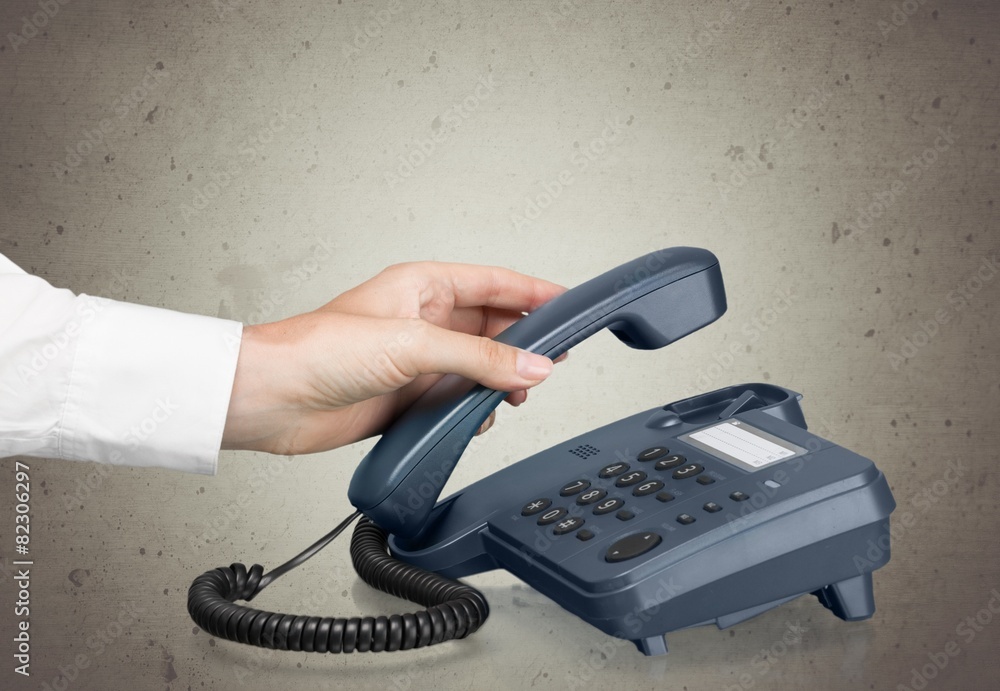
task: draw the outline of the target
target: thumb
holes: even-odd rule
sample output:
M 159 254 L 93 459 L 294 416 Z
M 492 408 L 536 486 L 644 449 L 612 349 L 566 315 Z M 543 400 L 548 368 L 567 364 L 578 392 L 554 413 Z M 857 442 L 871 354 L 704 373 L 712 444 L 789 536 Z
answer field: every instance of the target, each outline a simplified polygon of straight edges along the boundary
M 423 332 L 421 347 L 412 349 L 414 364 L 421 374 L 438 373 L 455 373 L 497 390 L 511 391 L 529 388 L 536 385 L 548 377 L 554 367 L 551 359 L 483 337 L 457 332 L 428 323 Z

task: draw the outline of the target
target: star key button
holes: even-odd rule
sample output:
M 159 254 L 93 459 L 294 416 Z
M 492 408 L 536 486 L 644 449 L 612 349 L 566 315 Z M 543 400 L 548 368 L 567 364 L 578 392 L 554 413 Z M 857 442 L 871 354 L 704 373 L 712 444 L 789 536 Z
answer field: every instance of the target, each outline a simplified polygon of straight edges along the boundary
M 530 502 L 523 507 L 521 513 L 522 516 L 530 516 L 538 513 L 548 508 L 551 504 L 551 500 L 547 498 L 540 498 Z

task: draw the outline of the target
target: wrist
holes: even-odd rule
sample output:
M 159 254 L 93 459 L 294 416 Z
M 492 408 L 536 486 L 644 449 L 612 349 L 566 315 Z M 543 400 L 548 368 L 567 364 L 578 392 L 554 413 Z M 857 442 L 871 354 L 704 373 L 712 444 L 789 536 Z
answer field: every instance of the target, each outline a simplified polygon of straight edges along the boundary
M 226 449 L 272 451 L 275 446 L 274 441 L 283 427 L 282 421 L 288 416 L 290 406 L 286 403 L 282 394 L 281 378 L 276 371 L 282 361 L 280 342 L 274 338 L 268 324 L 244 326 L 233 385 L 228 407 L 221 448 Z

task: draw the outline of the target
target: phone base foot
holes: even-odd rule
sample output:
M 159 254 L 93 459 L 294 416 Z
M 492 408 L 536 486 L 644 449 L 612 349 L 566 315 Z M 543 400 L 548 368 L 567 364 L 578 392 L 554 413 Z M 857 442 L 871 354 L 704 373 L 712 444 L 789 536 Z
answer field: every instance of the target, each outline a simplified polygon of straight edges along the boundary
M 813 593 L 822 605 L 833 612 L 836 616 L 846 621 L 854 621 L 868 619 L 874 614 L 875 610 L 872 579 L 872 573 L 868 572 L 821 588 Z
M 668 651 L 666 643 L 666 639 L 664 635 L 659 635 L 640 639 L 636 639 L 632 641 L 641 653 L 647 656 L 665 655 Z

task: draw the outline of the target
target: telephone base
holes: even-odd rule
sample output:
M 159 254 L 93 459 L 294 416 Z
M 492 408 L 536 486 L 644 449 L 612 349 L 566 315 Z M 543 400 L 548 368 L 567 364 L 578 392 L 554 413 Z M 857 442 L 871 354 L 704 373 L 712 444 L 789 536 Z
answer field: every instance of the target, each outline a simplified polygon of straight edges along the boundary
M 812 592 L 823 606 L 839 618 L 846 621 L 858 621 L 871 618 L 875 611 L 872 577 L 870 572 L 831 584 Z M 808 593 L 801 593 L 718 617 L 714 622 L 721 631 L 798 598 Z M 665 633 L 631 641 L 643 655 L 650 656 L 666 655 L 668 651 Z M 707 621 L 697 625 L 714 623 Z
M 721 389 L 633 415 L 570 440 L 506 468 L 437 504 L 427 528 L 415 538 L 390 537 L 391 550 L 400 559 L 455 579 L 496 568 L 506 569 L 580 618 L 612 636 L 632 641 L 645 656 L 666 654 L 665 634 L 710 623 L 725 629 L 809 593 L 842 621 L 869 619 L 875 611 L 871 574 L 890 559 L 889 517 L 896 505 L 885 477 L 871 461 L 808 431 L 797 393 L 770 384 L 750 383 Z

